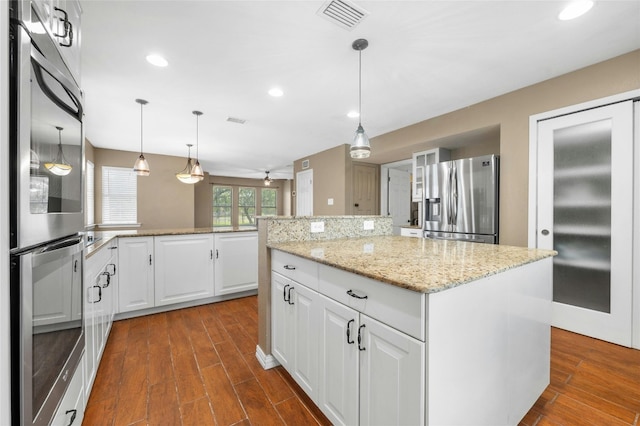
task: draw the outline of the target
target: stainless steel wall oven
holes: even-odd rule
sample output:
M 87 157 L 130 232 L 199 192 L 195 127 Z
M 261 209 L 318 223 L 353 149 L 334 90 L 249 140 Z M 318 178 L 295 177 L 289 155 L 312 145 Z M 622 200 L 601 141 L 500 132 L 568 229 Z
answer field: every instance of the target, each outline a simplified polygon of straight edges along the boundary
M 83 106 L 82 93 L 65 64 L 51 35 L 29 0 L 12 0 L 9 4 L 11 21 L 10 26 L 10 221 L 11 272 L 10 277 L 11 311 L 11 346 L 12 424 L 17 425 L 49 424 L 54 416 L 69 383 L 80 362 L 84 348 L 83 295 L 82 291 L 84 244 L 80 233 L 84 226 L 83 201 L 84 150 L 83 135 Z

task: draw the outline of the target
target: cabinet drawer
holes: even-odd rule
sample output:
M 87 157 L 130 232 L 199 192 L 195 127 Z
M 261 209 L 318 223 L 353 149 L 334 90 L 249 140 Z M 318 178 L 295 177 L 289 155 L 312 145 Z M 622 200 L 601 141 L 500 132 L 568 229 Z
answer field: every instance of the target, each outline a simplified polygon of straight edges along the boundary
M 271 260 L 272 270 L 305 286 L 314 290 L 318 290 L 318 263 L 310 260 L 276 250 L 272 250 L 272 256 Z
M 420 238 L 422 237 L 422 230 L 418 228 L 401 228 L 401 236 Z
M 324 265 L 319 265 L 319 292 L 341 303 L 351 307 L 381 322 L 420 340 L 425 342 L 426 312 L 426 295 L 377 281 L 355 274 Z

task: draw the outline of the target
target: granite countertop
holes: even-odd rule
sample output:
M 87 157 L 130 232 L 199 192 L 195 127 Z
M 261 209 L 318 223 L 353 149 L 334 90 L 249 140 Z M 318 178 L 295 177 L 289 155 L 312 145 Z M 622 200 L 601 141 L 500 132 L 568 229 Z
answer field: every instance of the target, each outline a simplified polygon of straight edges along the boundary
M 248 227 L 231 227 L 187 228 L 176 228 L 141 230 L 128 230 L 98 231 L 92 232 L 95 242 L 85 248 L 85 257 L 88 258 L 102 247 L 110 242 L 113 238 L 122 237 L 136 237 L 157 236 L 178 235 L 216 233 L 243 232 L 257 231 L 257 227 Z
M 441 291 L 532 262 L 556 255 L 555 251 L 508 246 L 455 241 L 410 238 L 398 236 L 379 236 L 373 237 L 316 241 L 278 243 L 269 245 L 269 247 L 380 281 L 418 292 L 433 293 Z

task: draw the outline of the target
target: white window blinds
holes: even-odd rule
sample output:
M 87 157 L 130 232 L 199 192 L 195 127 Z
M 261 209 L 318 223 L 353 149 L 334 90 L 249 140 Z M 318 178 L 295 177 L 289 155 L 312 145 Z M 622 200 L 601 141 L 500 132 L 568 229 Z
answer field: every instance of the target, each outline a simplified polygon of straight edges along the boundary
M 137 221 L 137 177 L 131 168 L 127 168 L 102 166 L 102 222 L 106 225 L 112 225 L 135 224 Z
M 95 166 L 91 161 L 87 161 L 86 176 L 86 204 L 85 208 L 86 214 L 86 225 L 95 225 L 95 205 L 94 176 L 94 172 Z

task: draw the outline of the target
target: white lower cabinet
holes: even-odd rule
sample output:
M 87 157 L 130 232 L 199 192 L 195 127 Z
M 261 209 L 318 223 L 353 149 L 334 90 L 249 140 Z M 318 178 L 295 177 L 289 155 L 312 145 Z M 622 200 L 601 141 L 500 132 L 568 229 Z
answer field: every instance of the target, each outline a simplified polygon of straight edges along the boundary
M 257 232 L 240 232 L 238 233 L 223 233 L 215 235 L 215 295 L 217 296 L 249 290 L 253 290 L 258 288 L 258 266 L 257 262 L 258 254 L 258 237 Z
M 272 271 L 272 353 L 329 419 L 334 425 L 381 424 L 425 424 L 426 343 L 383 323 L 390 314 L 382 313 L 377 320 L 359 310 L 368 303 L 375 308 L 382 294 L 378 288 L 370 288 L 368 293 L 356 293 L 348 287 L 353 278 L 351 274 L 339 270 L 333 287 L 327 286 L 326 277 L 335 277 L 324 270 L 324 275 L 318 292 L 277 272 Z M 280 271 L 277 265 L 288 265 L 290 271 L 309 280 L 309 287 L 316 287 L 318 276 L 317 264 L 309 269 L 307 264 L 289 255 L 274 251 L 272 255 L 272 265 Z M 329 288 L 330 293 L 340 286 L 346 286 L 343 292 L 355 301 L 352 307 L 324 295 L 323 288 Z M 398 301 L 407 296 L 406 290 L 383 285 L 382 291 L 399 291 Z M 422 295 L 415 293 L 419 308 L 423 306 Z
M 129 237 L 125 238 L 118 238 L 119 293 L 118 291 L 119 312 L 126 312 L 153 307 L 155 303 L 154 298 L 154 259 L 153 257 L 154 237 Z
M 85 406 L 83 374 L 85 356 L 84 355 L 81 359 L 55 415 L 51 424 L 54 426 L 66 426 L 81 425 L 83 420 Z
M 86 260 L 84 281 L 85 287 L 84 299 L 85 333 L 85 357 L 84 365 L 85 371 L 85 403 L 88 399 L 91 389 L 108 337 L 116 310 L 117 294 L 117 241 L 113 240 L 93 254 Z
M 214 255 L 213 249 L 214 239 L 212 234 L 193 234 L 191 235 L 161 236 L 155 237 L 154 246 L 155 257 L 154 282 L 155 306 L 167 305 L 214 296 Z

